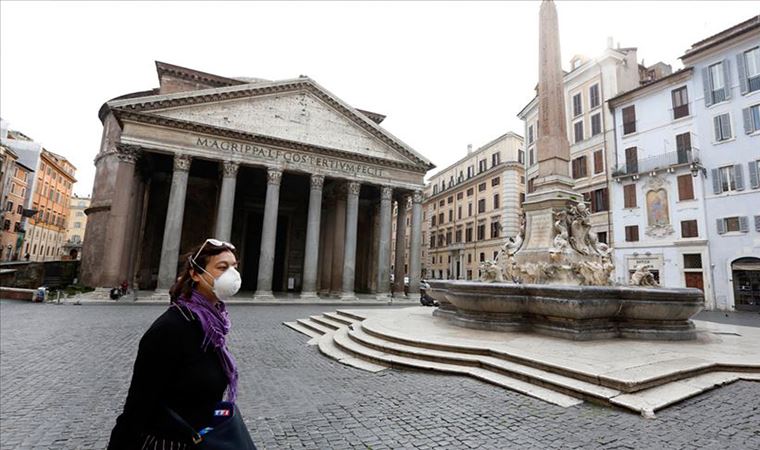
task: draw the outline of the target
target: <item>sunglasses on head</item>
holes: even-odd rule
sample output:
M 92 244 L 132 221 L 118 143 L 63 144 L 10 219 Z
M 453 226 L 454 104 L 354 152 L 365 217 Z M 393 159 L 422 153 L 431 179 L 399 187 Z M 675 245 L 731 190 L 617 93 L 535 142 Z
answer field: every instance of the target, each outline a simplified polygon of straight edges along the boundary
M 235 247 L 233 244 L 223 241 L 211 238 L 208 238 L 203 244 L 195 255 L 191 260 L 193 264 L 203 249 L 207 244 L 211 244 L 212 246 L 219 247 L 224 247 L 230 250 L 235 251 Z

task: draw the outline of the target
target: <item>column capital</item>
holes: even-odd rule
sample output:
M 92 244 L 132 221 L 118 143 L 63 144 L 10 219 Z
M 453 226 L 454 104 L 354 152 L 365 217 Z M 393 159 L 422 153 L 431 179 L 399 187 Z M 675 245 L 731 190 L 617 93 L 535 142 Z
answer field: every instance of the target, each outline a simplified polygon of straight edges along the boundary
M 421 204 L 423 199 L 423 194 L 421 190 L 415 190 L 412 195 L 412 202 L 415 204 Z
M 139 147 L 131 145 L 119 144 L 116 150 L 116 154 L 119 161 L 129 163 L 134 165 L 141 155 L 142 151 Z
M 310 178 L 311 190 L 317 190 L 321 191 L 323 189 L 324 181 L 325 176 L 316 174 L 312 174 Z
M 389 186 L 382 186 L 381 189 L 381 200 L 392 200 L 393 189 Z
M 182 154 L 175 154 L 174 157 L 174 166 L 173 164 L 174 171 L 185 171 L 185 172 L 189 171 L 191 164 L 192 158 L 190 155 Z
M 269 167 L 271 168 L 267 168 L 267 180 L 268 184 L 273 185 L 279 186 L 281 182 L 282 175 L 283 173 L 281 169 L 273 168 Z
M 235 178 L 237 175 L 240 163 L 229 161 L 223 161 L 222 165 L 223 173 L 223 177 L 228 178 Z
M 358 196 L 360 192 L 361 186 L 362 185 L 358 182 L 354 181 L 348 181 L 346 184 L 347 189 L 347 193 L 350 195 Z

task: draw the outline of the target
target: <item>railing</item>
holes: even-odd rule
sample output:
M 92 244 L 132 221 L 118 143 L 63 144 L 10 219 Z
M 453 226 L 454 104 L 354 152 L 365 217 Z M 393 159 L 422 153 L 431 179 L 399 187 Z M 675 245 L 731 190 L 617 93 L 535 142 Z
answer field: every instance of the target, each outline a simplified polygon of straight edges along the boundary
M 654 172 L 677 166 L 695 164 L 700 164 L 699 149 L 691 147 L 692 149 L 669 152 L 650 157 L 639 159 L 633 163 L 626 164 L 616 167 L 612 174 L 613 177 L 619 177 L 644 173 Z

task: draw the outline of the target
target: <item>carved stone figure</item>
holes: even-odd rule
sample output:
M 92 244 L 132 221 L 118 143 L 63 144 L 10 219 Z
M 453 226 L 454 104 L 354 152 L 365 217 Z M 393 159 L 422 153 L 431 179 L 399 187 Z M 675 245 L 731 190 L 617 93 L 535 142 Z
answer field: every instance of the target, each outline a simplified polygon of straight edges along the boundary
M 578 202 L 577 205 L 571 208 L 569 221 L 571 221 L 569 243 L 576 251 L 584 255 L 590 254 L 589 239 L 590 226 L 589 219 L 590 213 L 584 202 Z
M 483 262 L 480 266 L 481 272 L 480 281 L 487 282 L 504 282 L 503 274 L 501 269 L 496 261 L 487 260 Z
M 646 287 L 655 287 L 659 286 L 653 275 L 649 270 L 652 266 L 648 264 L 643 264 L 637 268 L 636 272 L 631 276 L 630 284 L 632 285 Z

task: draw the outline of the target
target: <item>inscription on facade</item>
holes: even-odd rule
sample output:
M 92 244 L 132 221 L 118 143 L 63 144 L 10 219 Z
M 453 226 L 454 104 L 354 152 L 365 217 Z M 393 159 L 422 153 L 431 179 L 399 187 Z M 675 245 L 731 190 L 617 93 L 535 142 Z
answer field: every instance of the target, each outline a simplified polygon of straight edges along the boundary
M 256 157 L 266 161 L 285 163 L 290 165 L 323 168 L 335 170 L 354 175 L 366 174 L 372 176 L 383 177 L 383 169 L 374 166 L 327 157 L 314 155 L 287 150 L 274 149 L 262 147 L 256 145 L 209 138 L 197 137 L 196 146 Z

